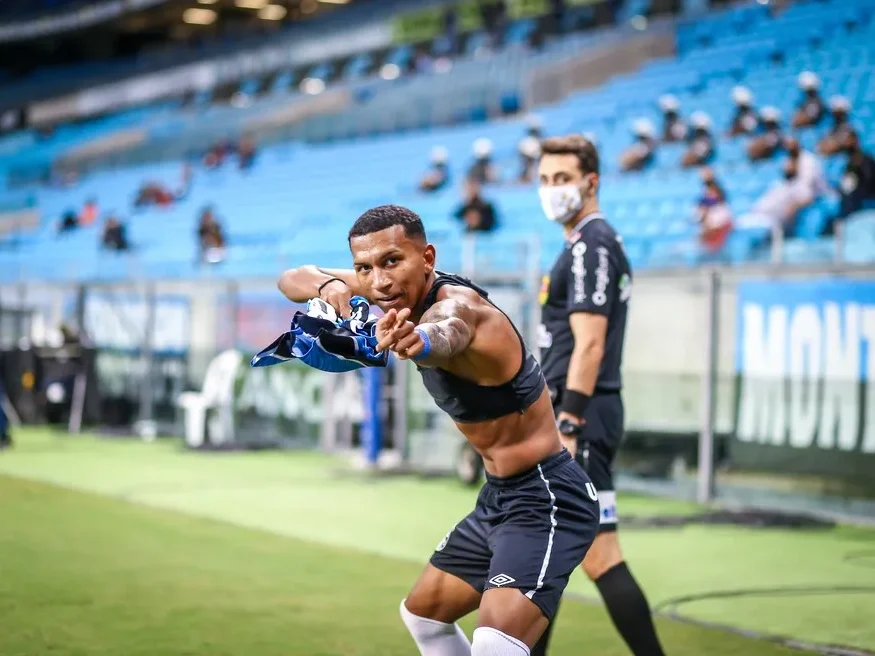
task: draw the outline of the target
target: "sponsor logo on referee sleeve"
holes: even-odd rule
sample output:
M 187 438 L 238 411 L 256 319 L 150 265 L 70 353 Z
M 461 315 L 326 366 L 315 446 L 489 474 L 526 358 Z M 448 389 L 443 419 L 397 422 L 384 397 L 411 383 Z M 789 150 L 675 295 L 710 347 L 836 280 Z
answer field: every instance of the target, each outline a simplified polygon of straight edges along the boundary
M 607 491 L 602 491 L 598 493 L 600 512 L 600 524 L 610 524 L 617 523 L 617 515 L 616 492 L 612 490 Z
M 625 302 L 629 299 L 631 295 L 632 287 L 631 277 L 627 274 L 623 274 L 619 282 L 619 288 L 620 292 L 619 297 L 621 302 Z
M 596 287 L 593 296 L 593 303 L 598 306 L 604 305 L 607 301 L 606 291 L 610 281 L 609 274 L 609 270 L 608 251 L 606 247 L 602 246 L 597 248 L 598 260 L 598 265 L 595 273 L 596 279 Z
M 552 335 L 547 329 L 543 323 L 538 325 L 538 347 L 544 349 L 552 347 Z
M 581 241 L 577 241 L 572 247 L 572 265 L 571 269 L 573 277 L 573 303 L 581 303 L 585 301 L 586 297 L 584 282 L 586 274 L 586 269 L 584 265 L 584 255 L 587 249 L 586 244 Z
M 541 285 L 539 293 L 539 304 L 543 306 L 546 304 L 549 298 L 549 292 L 550 276 L 545 274 L 542 278 Z

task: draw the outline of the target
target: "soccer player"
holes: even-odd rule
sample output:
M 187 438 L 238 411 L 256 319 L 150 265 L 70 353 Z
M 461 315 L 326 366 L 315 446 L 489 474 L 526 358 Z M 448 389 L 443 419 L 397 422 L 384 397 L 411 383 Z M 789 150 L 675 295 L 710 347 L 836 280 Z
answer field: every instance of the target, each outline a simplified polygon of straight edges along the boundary
M 392 205 L 370 209 L 357 220 L 348 234 L 354 270 L 323 270 L 309 265 L 285 272 L 278 283 L 282 293 L 297 303 L 318 296 L 347 318 L 351 295 L 360 295 L 386 312 L 377 325 L 378 350 L 391 350 L 399 358 L 413 360 L 436 404 L 453 418 L 460 431 L 483 457 L 487 478 L 473 511 L 448 532 L 400 608 L 401 615 L 421 654 L 428 656 L 526 656 L 552 618 L 571 573 L 585 555 L 598 529 L 598 502 L 593 484 L 561 443 L 542 371 L 509 318 L 490 302 L 485 292 L 464 278 L 435 270 L 436 248 L 428 243 L 420 217 L 406 208 Z M 476 609 L 480 609 L 472 644 L 455 622 Z
M 620 239 L 598 208 L 599 158 L 595 146 L 583 136 L 574 135 L 543 140 L 539 171 L 541 203 L 547 218 L 562 227 L 566 244 L 541 288 L 542 318 L 539 334 L 542 364 L 564 442 L 596 486 L 600 505 L 600 525 L 597 537 L 582 564 L 585 573 L 594 581 L 621 636 L 636 656 L 657 656 L 663 654 L 657 637 L 646 598 L 625 563 L 617 535 L 617 517 L 612 465 L 625 428 L 620 369 L 632 273 Z M 548 628 L 532 654 L 545 654 L 550 632 Z

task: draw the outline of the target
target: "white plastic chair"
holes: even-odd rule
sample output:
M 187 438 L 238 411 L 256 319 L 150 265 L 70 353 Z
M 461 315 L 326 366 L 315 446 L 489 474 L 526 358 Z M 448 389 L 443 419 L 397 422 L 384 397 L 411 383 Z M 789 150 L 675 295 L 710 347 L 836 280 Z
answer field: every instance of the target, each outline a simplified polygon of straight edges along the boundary
M 215 357 L 207 367 L 201 392 L 185 392 L 179 395 L 177 403 L 184 411 L 185 440 L 189 447 L 198 448 L 204 445 L 207 410 L 216 409 L 216 415 L 210 423 L 209 432 L 212 443 L 218 445 L 233 441 L 234 437 L 234 419 L 233 396 L 235 376 L 242 361 L 242 355 L 234 350 L 226 350 Z

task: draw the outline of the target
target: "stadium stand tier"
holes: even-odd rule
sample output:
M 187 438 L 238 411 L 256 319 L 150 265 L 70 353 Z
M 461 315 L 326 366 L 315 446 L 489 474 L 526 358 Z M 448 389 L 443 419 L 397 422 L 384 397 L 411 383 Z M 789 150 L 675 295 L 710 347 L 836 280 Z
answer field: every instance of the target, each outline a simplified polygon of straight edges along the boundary
M 494 159 L 507 182 L 518 170 L 517 144 L 527 128 L 522 112 L 524 79 L 537 67 L 572 59 L 601 38 L 573 33 L 535 51 L 524 45 L 533 25 L 522 21 L 510 24 L 502 51 L 479 57 L 477 38 L 471 38 L 449 73 L 414 73 L 391 81 L 374 78 L 371 54 L 351 58 L 336 76 L 330 62 L 297 76 L 330 80 L 328 87 L 354 89 L 353 104 L 341 113 L 306 119 L 286 141 L 261 144 L 253 166 L 244 172 L 232 165 L 205 171 L 197 163 L 190 192 L 169 208 L 134 210 L 134 197 L 144 181 L 160 181 L 172 189 L 179 185 L 183 158 L 95 169 L 67 188 L 30 184 L 5 192 L 6 206 L 22 196 L 36 202 L 42 219 L 39 230 L 7 236 L 0 252 L 0 279 L 103 279 L 138 277 L 274 275 L 283 267 L 316 260 L 329 266 L 347 263 L 346 232 L 353 219 L 370 206 L 394 201 L 419 211 L 440 248 L 442 267 L 459 267 L 461 227 L 452 217 L 475 139 L 486 137 L 494 143 Z M 735 218 L 744 214 L 780 174 L 780 156 L 752 164 L 745 155 L 748 138 L 724 136 L 734 110 L 730 91 L 739 83 L 751 89 L 757 108 L 772 104 L 788 120 L 799 101 L 797 74 L 808 69 L 818 74 L 824 100 L 838 93 L 850 100 L 852 120 L 867 151 L 875 150 L 875 0 L 834 0 L 797 3 L 776 15 L 759 3 L 736 5 L 676 28 L 677 56 L 650 61 L 638 70 L 569 96 L 553 105 L 529 108 L 540 116 L 547 136 L 575 131 L 594 134 L 602 156 L 601 205 L 622 235 L 634 267 L 695 266 L 700 262 L 692 211 L 702 187 L 696 170 L 679 166 L 685 144 L 660 145 L 653 165 L 641 172 L 621 173 L 618 166 L 619 154 L 632 143 L 631 123 L 643 117 L 661 125 L 657 99 L 666 92 L 678 97 L 684 116 L 702 110 L 711 117 L 717 142 L 713 169 L 726 190 Z M 81 125 L 60 126 L 49 139 L 19 133 L 0 139 L 0 176 L 58 159 L 73 147 L 124 129 L 142 129 L 149 138 L 181 139 L 197 125 L 219 125 L 233 109 L 205 104 L 194 110 L 171 102 L 127 111 Z M 475 246 L 478 264 L 495 270 L 520 271 L 526 244 L 541 243 L 541 267 L 549 265 L 562 239 L 543 219 L 535 187 L 506 183 L 487 187 L 486 194 L 500 210 L 500 227 L 493 233 L 478 235 Z M 828 197 L 805 209 L 783 251 L 786 262 L 810 263 L 834 259 L 836 246 L 824 229 L 837 210 L 837 200 Z M 96 198 L 102 216 L 112 211 L 125 219 L 133 251 L 121 255 L 99 250 L 100 223 L 58 236 L 55 229 L 64 211 L 80 208 L 88 198 Z M 225 226 L 229 246 L 227 260 L 215 267 L 198 266 L 195 255 L 196 218 L 204 206 L 213 206 Z M 875 211 L 862 211 L 847 220 L 842 256 L 852 262 L 875 261 Z M 726 244 L 725 261 L 738 264 L 764 258 L 765 228 L 735 228 Z M 434 145 L 448 149 L 452 183 L 440 192 L 425 196 L 415 189 Z M 295 102 L 298 79 L 290 71 L 273 76 L 271 90 L 256 102 Z M 809 150 L 830 126 L 828 118 L 817 127 L 793 131 Z M 823 158 L 828 180 L 837 186 L 845 165 L 845 156 Z M 399 46 L 381 55 L 381 61 L 405 66 L 412 52 Z M 240 84 L 239 93 L 252 93 L 260 84 L 252 78 Z

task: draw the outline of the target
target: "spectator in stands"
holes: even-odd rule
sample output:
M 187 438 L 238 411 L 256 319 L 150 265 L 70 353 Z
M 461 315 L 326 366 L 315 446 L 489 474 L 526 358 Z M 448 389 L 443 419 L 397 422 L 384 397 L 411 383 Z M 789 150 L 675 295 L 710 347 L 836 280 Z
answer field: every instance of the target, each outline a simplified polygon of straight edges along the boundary
M 533 136 L 529 136 L 520 141 L 519 145 L 520 165 L 520 172 L 518 178 L 518 182 L 522 184 L 528 184 L 534 181 L 538 175 L 538 166 L 541 149 L 539 139 Z
M 659 106 L 663 113 L 663 127 L 662 142 L 667 143 L 682 142 L 687 138 L 688 128 L 680 114 L 680 104 L 678 99 L 672 95 L 666 94 L 659 98 Z
M 450 181 L 450 176 L 448 162 L 449 152 L 444 146 L 434 146 L 431 151 L 431 165 L 429 169 L 423 176 L 419 184 L 419 190 L 427 193 L 439 191 L 444 188 Z
M 533 137 L 539 140 L 543 138 L 543 123 L 541 117 L 535 114 L 529 114 L 526 118 L 526 124 L 527 128 L 526 133 L 526 137 Z
M 736 110 L 729 129 L 728 135 L 732 137 L 740 135 L 750 135 L 754 134 L 759 126 L 759 119 L 754 104 L 754 99 L 751 92 L 748 88 L 741 86 L 735 86 L 732 92 L 732 98 L 736 106 Z
M 221 167 L 224 163 L 225 159 L 230 155 L 232 150 L 230 144 L 226 139 L 213 145 L 206 154 L 204 160 L 204 166 L 209 169 L 213 169 Z
M 98 214 L 98 208 L 96 199 L 92 197 L 87 200 L 79 216 L 79 224 L 83 226 L 90 226 L 96 221 Z
M 173 204 L 177 197 L 165 187 L 161 184 L 156 182 L 145 182 L 138 191 L 137 197 L 134 204 L 136 208 L 140 208 L 154 206 L 166 207 Z M 187 193 L 187 189 L 185 189 L 183 193 Z
M 724 247 L 733 224 L 731 212 L 724 189 L 717 181 L 713 171 L 708 167 L 703 167 L 700 173 L 704 188 L 696 207 L 696 217 L 700 226 L 699 240 L 705 251 L 710 254 L 714 254 L 718 252 Z
M 632 131 L 636 142 L 621 154 L 620 166 L 623 171 L 639 171 L 645 169 L 653 162 L 657 145 L 655 128 L 649 119 L 642 118 L 634 122 Z
M 786 238 L 793 235 L 798 213 L 809 206 L 822 196 L 831 193 L 820 159 L 815 154 L 803 149 L 795 138 L 787 138 L 785 146 L 788 155 L 783 165 L 783 174 L 784 180 L 772 185 L 757 201 L 743 223 L 750 225 L 765 225 L 773 230 L 780 229 Z
M 492 141 L 486 138 L 479 138 L 474 142 L 473 147 L 474 161 L 468 170 L 466 177 L 482 185 L 498 182 L 500 177 L 498 170 L 492 161 L 493 146 Z
M 252 166 L 256 156 L 256 149 L 255 144 L 252 138 L 245 135 L 240 141 L 238 145 L 238 161 L 240 169 L 246 171 Z
M 759 133 L 751 142 L 748 149 L 748 154 L 751 161 L 757 161 L 773 157 L 783 146 L 783 133 L 781 125 L 781 114 L 779 110 L 771 105 L 761 109 L 760 116 Z
M 459 206 L 454 215 L 458 219 L 464 222 L 466 232 L 487 232 L 493 230 L 496 226 L 496 212 L 493 204 L 482 197 L 480 184 L 470 178 L 465 181 L 464 192 L 464 202 Z
M 715 143 L 711 129 L 711 119 L 706 113 L 699 111 L 693 113 L 690 119 L 692 129 L 688 141 L 688 148 L 683 157 L 681 163 L 684 168 L 699 166 L 709 163 L 713 159 L 715 151 Z
M 791 125 L 795 128 L 799 128 L 817 125 L 825 115 L 825 106 L 819 94 L 820 81 L 817 75 L 810 71 L 805 71 L 798 76 L 798 84 L 803 93 L 803 97 L 792 119 Z
M 218 263 L 224 260 L 226 242 L 223 231 L 219 222 L 216 218 L 212 207 L 207 206 L 202 210 L 199 221 L 198 233 L 199 249 L 199 257 L 200 261 L 212 264 Z
M 831 131 L 821 139 L 817 146 L 818 154 L 828 156 L 839 154 L 844 150 L 850 134 L 853 130 L 850 120 L 850 102 L 845 96 L 833 96 L 830 100 L 830 108 L 833 120 L 833 125 Z
M 875 159 L 863 150 L 857 132 L 851 128 L 846 138 L 844 145 L 844 151 L 847 155 L 848 161 L 840 183 L 841 203 L 839 218 L 845 218 L 850 214 L 861 209 L 867 201 L 875 203 Z
M 79 227 L 79 218 L 77 213 L 73 210 L 67 210 L 63 215 L 57 230 L 58 234 L 60 234 L 74 230 Z
M 126 234 L 126 227 L 118 220 L 114 214 L 110 214 L 104 225 L 101 240 L 101 246 L 106 249 L 120 252 L 129 250 L 129 244 Z

